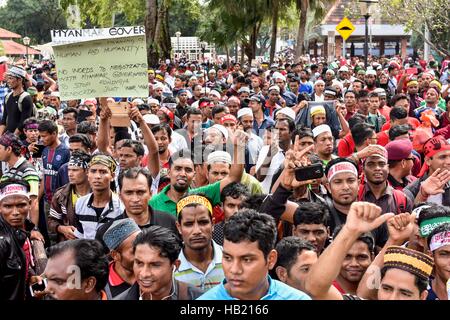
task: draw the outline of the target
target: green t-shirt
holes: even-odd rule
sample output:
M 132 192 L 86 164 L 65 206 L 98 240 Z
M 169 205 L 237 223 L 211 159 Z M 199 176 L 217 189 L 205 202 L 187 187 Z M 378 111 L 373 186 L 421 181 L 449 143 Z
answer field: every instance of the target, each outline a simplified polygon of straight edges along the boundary
M 157 195 L 153 196 L 149 202 L 149 205 L 155 210 L 163 211 L 171 214 L 176 216 L 176 203 L 166 195 L 170 187 L 170 184 L 164 188 Z M 213 206 L 220 204 L 221 200 L 220 193 L 220 181 L 201 187 L 193 189 L 189 189 L 187 193 L 202 193 L 206 195 L 211 201 Z

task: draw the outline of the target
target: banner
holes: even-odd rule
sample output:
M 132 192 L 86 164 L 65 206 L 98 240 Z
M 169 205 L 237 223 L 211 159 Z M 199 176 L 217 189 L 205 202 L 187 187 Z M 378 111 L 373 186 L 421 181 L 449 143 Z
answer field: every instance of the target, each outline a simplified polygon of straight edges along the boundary
M 57 46 L 53 47 L 57 69 L 59 88 L 62 100 L 80 99 L 96 97 L 148 97 L 147 60 L 146 44 L 145 35 L 88 41 Z
M 133 26 L 131 27 L 121 27 L 86 29 L 75 29 L 55 30 L 51 30 L 52 45 L 56 45 L 73 43 L 93 40 L 106 39 L 125 37 L 135 36 L 140 35 L 145 35 L 145 30 L 144 26 Z

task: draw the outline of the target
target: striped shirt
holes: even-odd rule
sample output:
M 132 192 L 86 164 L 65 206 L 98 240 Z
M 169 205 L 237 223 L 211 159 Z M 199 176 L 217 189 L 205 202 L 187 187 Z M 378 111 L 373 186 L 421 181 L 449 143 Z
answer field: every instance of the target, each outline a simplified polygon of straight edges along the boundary
M 16 163 L 10 168 L 6 168 L 6 169 L 0 179 L 0 183 L 8 179 L 13 179 L 24 180 L 28 182 L 30 186 L 30 195 L 38 196 L 40 179 L 38 173 L 32 164 L 27 161 L 24 157 L 19 157 Z
M 181 262 L 179 268 L 174 274 L 176 280 L 188 283 L 195 286 L 201 290 L 206 291 L 219 284 L 224 280 L 224 274 L 222 264 L 222 247 L 212 241 L 213 249 L 213 258 L 206 271 L 204 272 L 200 270 L 189 262 L 186 258 L 182 250 L 178 257 Z
M 96 211 L 92 205 L 94 198 L 93 192 L 79 198 L 76 202 L 75 207 L 75 214 L 78 220 L 77 228 L 74 233 L 77 238 L 84 239 L 95 239 L 96 233 L 100 226 L 113 220 L 122 214 L 125 209 L 117 194 L 113 193 L 112 194 L 109 204 L 103 208 L 103 210 L 98 217 Z

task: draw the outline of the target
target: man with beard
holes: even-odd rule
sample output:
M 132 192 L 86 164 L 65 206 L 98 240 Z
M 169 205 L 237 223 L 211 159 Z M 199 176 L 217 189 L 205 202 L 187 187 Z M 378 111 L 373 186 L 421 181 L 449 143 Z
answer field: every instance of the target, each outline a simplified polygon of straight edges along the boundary
M 180 239 L 172 232 L 164 227 L 156 226 L 152 226 L 138 234 L 133 244 L 132 254 L 134 255 L 133 271 L 136 282 L 127 290 L 120 295 L 116 296 L 114 300 L 193 300 L 201 295 L 201 291 L 193 286 L 189 284 L 173 279 L 173 272 L 177 269 L 180 264 L 178 257 L 182 248 Z
M 248 141 L 247 147 L 248 151 L 248 161 L 245 162 L 251 165 L 255 165 L 257 160 L 258 155 L 260 151 L 263 146 L 263 142 L 262 138 L 257 135 L 253 132 L 253 128 L 254 118 L 252 109 L 248 108 L 241 108 L 237 113 L 237 118 L 241 126 L 243 131 L 249 136 Z
M 375 90 L 376 86 L 376 71 L 374 70 L 369 70 L 366 72 L 365 79 L 365 83 L 366 85 L 365 90 L 368 90 L 366 91 L 371 92 Z
M 365 201 L 373 203 L 382 208 L 383 212 L 392 212 L 396 213 L 411 212 L 414 203 L 400 191 L 393 188 L 388 182 L 389 169 L 388 160 L 388 153 L 384 147 L 380 147 L 382 152 L 369 155 L 366 159 L 363 167 L 364 169 L 365 181 L 361 186 L 358 192 L 358 199 L 361 201 Z
M 220 194 L 224 187 L 233 182 L 240 182 L 242 176 L 244 165 L 242 150 L 246 141 L 245 133 L 237 129 L 232 138 L 233 144 L 234 159 L 230 169 L 230 173 L 228 177 L 215 183 L 198 188 L 190 190 L 190 186 L 195 174 L 194 163 L 188 152 L 183 151 L 172 156 L 172 163 L 169 170 L 170 184 L 163 189 L 148 202 L 154 209 L 166 212 L 176 216 L 176 204 L 183 196 L 187 192 L 204 193 L 211 201 L 213 207 L 220 203 Z
M 174 275 L 175 279 L 193 285 L 203 291 L 207 291 L 217 285 L 224 279 L 224 275 L 222 265 L 222 248 L 212 240 L 213 224 L 212 207 L 211 203 L 207 198 L 200 194 L 191 194 L 179 200 L 177 204 L 177 212 L 178 216 L 177 227 L 184 244 L 179 256 L 180 264 Z
M 50 248 L 48 255 L 48 259 L 44 274 L 47 281 L 47 286 L 44 292 L 50 300 L 107 300 L 107 295 L 103 290 L 108 280 L 108 260 L 103 251 L 102 245 L 97 240 L 77 239 L 78 240 L 64 241 Z M 76 265 L 77 269 L 73 269 Z
M 352 83 L 351 90 L 357 95 L 364 88 L 365 82 L 359 79 L 354 79 L 356 80 Z
M 134 284 L 135 280 L 133 269 L 134 257 L 132 251 L 133 243 L 137 236 L 141 231 L 139 227 L 133 219 L 128 218 L 115 221 L 108 229 L 103 236 L 103 240 L 109 249 L 112 261 L 109 265 L 109 272 L 108 281 L 105 287 L 105 291 L 109 300 L 115 297 L 131 287 Z

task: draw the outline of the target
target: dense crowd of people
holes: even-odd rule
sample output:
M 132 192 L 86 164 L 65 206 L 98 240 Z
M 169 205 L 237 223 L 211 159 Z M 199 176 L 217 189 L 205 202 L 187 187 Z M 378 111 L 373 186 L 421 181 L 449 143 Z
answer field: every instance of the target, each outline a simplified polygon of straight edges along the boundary
M 186 61 L 164 62 L 148 71 L 148 97 L 97 97 L 62 102 L 58 84 L 57 65 L 48 60 L 23 65 L 10 63 L 0 86 L 0 162 L 0 300 L 234 300 L 322 300 L 447 300 L 450 260 L 450 56 L 439 62 L 372 56 L 367 66 L 356 57 L 326 62 L 320 59 L 290 62 L 220 65 Z M 113 126 L 116 115 L 111 109 L 124 101 L 130 122 L 125 127 Z

